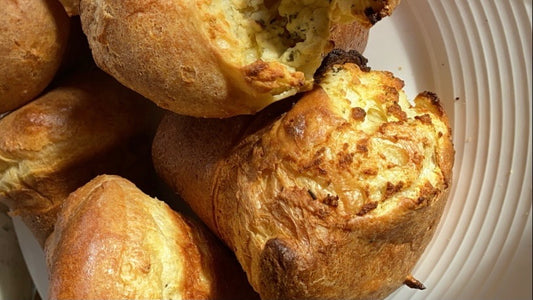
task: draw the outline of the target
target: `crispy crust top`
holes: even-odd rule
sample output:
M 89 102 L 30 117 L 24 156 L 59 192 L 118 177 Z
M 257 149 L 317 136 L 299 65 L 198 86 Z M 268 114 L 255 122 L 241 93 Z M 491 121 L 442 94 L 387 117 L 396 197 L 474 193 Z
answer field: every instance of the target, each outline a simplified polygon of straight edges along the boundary
M 180 215 L 163 202 L 148 196 L 126 179 L 111 175 L 100 175 L 71 194 L 64 204 L 59 215 L 55 231 L 47 241 L 45 251 L 50 274 L 50 299 L 230 299 L 256 299 L 257 295 L 253 293 L 236 261 L 202 225 Z
M 319 86 L 299 100 L 286 114 L 262 130 L 245 138 L 219 166 L 214 194 L 216 229 L 236 252 L 253 285 L 267 298 L 335 297 L 348 298 L 383 297 L 402 284 L 426 246 L 440 217 L 451 182 L 454 152 L 448 120 L 435 94 L 423 92 L 410 103 L 403 92 L 403 82 L 388 72 L 364 71 L 352 63 L 333 66 L 323 77 Z M 238 211 L 241 218 L 230 217 Z

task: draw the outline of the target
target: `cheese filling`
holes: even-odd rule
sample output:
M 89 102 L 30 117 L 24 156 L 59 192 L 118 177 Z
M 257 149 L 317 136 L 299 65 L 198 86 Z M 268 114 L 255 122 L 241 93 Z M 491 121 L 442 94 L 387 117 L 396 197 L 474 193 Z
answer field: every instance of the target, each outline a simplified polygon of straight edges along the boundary
M 285 65 L 289 71 L 303 71 L 307 78 L 311 78 L 320 64 L 322 55 L 328 44 L 328 40 L 332 14 L 335 13 L 338 22 L 353 22 L 358 18 L 355 14 L 364 14 L 359 8 L 364 1 L 343 1 L 309 0 L 302 1 L 292 0 L 268 0 L 264 1 L 254 0 L 249 1 L 239 0 L 212 0 L 199 7 L 210 15 L 208 33 L 209 37 L 215 41 L 215 45 L 237 65 L 249 65 L 259 60 L 267 62 L 279 62 Z

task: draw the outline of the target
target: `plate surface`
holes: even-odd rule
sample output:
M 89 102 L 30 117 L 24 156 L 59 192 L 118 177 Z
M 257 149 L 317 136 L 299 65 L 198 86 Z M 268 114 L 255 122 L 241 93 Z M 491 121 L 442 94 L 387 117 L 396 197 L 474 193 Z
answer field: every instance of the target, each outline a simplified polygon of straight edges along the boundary
M 21 299 L 19 300 L 32 299 L 34 292 L 34 285 L 27 269 L 24 265 L 25 262 L 21 253 L 16 234 L 14 230 L 12 219 L 7 213 L 8 208 L 0 204 L 0 270 L 3 270 L 0 273 L 0 300 Z
M 532 57 L 531 1 L 517 0 L 475 0 L 463 1 L 421 0 L 405 0 L 391 17 L 377 24 L 370 33 L 370 40 L 365 54 L 369 59 L 369 66 L 377 70 L 389 70 L 405 81 L 407 94 L 413 97 L 424 89 L 437 93 L 450 117 L 453 129 L 455 150 L 454 182 L 445 212 L 434 238 L 414 271 L 414 275 L 428 287 L 422 292 L 402 287 L 388 299 L 531 299 L 531 256 L 532 252 L 531 231 L 532 170 L 531 161 L 531 113 L 532 105 L 531 82 Z
M 426 90 L 437 93 L 450 117 L 453 129 L 456 152 L 453 184 L 448 204 L 435 236 L 412 274 L 428 287 L 423 292 L 402 287 L 387 299 L 531 299 L 532 261 L 531 221 L 532 179 L 531 153 L 532 101 L 531 85 L 532 53 L 531 0 L 476 0 L 462 1 L 440 0 L 404 0 L 392 16 L 379 22 L 372 30 L 365 55 L 374 70 L 389 70 L 405 81 L 407 94 L 412 98 L 419 92 Z M 14 221 L 23 253 L 40 294 L 46 299 L 47 278 L 42 251 L 35 248 L 35 242 L 25 227 L 18 219 Z

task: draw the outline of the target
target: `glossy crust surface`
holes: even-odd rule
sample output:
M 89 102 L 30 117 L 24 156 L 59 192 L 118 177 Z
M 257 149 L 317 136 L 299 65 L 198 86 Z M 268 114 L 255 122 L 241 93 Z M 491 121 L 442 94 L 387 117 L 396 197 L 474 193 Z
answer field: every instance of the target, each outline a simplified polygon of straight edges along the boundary
M 314 90 L 307 93 L 282 116 L 257 128 L 247 130 L 253 120 L 223 120 L 217 125 L 206 123 L 212 130 L 210 136 L 187 139 L 189 135 L 181 132 L 184 124 L 196 121 L 175 115 L 165 116 L 156 135 L 153 152 L 156 169 L 164 180 L 173 186 L 213 230 L 234 250 L 252 285 L 266 299 L 373 299 L 385 297 L 411 278 L 410 273 L 429 242 L 441 216 L 451 183 L 454 152 L 448 120 L 436 96 L 428 92 L 421 93 L 410 104 L 403 91 L 403 82 L 388 72 L 363 71 L 355 64 L 334 65 L 324 76 Z M 233 145 L 224 142 L 220 147 L 210 142 L 224 139 L 215 135 L 214 128 L 235 127 L 230 122 L 236 122 L 246 129 L 232 131 L 228 136 Z M 194 147 L 207 153 L 189 160 Z M 192 186 L 187 177 L 204 181 Z M 209 133 L 209 128 L 195 131 Z
M 129 181 L 118 176 L 100 175 L 70 195 L 60 211 L 55 230 L 47 241 L 45 251 L 50 273 L 50 299 L 257 299 L 256 295 L 248 284 L 245 275 L 232 254 L 210 233 L 199 224 L 185 218 L 160 201 L 145 194 Z
M 10 207 L 10 214 L 21 216 L 41 244 L 52 231 L 59 206 L 68 194 L 102 172 L 120 174 L 136 182 L 149 182 L 151 166 L 150 161 L 150 145 L 158 115 L 155 105 L 141 96 L 124 87 L 111 77 L 99 70 L 78 75 L 60 84 L 37 99 L 12 112 L 0 120 L 0 201 Z
M 80 6 L 81 21 L 97 65 L 125 85 L 150 99 L 160 106 L 176 113 L 198 117 L 225 117 L 255 113 L 273 102 L 312 88 L 313 73 L 320 64 L 322 56 L 334 47 L 356 48 L 361 52 L 366 43 L 371 16 L 391 14 L 397 1 L 316 1 L 305 4 L 299 1 L 208 1 L 204 0 L 186 1 L 163 0 L 147 1 L 82 0 Z
M 62 61 L 69 34 L 69 19 L 60 3 L 56 0 L 1 0 L 0 6 L 0 113 L 10 111 L 24 104 L 38 96 L 52 80 Z

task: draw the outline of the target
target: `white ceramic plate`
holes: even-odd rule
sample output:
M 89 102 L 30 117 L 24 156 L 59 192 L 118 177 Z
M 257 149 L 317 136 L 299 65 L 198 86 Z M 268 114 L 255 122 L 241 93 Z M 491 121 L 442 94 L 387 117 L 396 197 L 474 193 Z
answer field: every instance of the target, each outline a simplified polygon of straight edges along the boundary
M 0 204 L 0 271 L 0 300 L 5 300 L 18 299 L 23 300 L 32 298 L 34 292 L 33 283 L 28 271 L 24 264 L 25 263 L 18 244 L 16 235 L 14 231 L 12 220 L 7 214 L 7 207 Z
M 451 119 L 456 150 L 454 174 L 454 183 L 446 210 L 435 237 L 414 271 L 414 275 L 428 287 L 425 291 L 414 291 L 404 287 L 392 295 L 389 299 L 531 299 L 531 218 L 532 182 L 531 149 L 532 104 L 531 83 L 532 55 L 531 0 L 404 0 L 392 17 L 376 25 L 372 30 L 366 55 L 372 68 L 390 70 L 405 81 L 408 94 L 413 96 L 424 89 L 438 93 Z
M 372 29 L 368 46 L 365 52 L 373 69 L 391 71 L 406 82 L 406 92 L 412 97 L 424 90 L 436 92 L 450 116 L 456 149 L 454 183 L 446 210 L 435 237 L 414 271 L 414 275 L 428 287 L 425 291 L 417 291 L 402 287 L 388 299 L 531 299 L 531 256 L 532 252 L 531 231 L 532 170 L 531 157 L 532 95 L 531 91 L 532 47 L 531 0 L 404 0 L 392 17 L 383 20 Z M 14 220 L 23 252 L 37 287 L 45 300 L 47 283 L 42 251 L 36 250 L 31 237 L 20 221 Z

